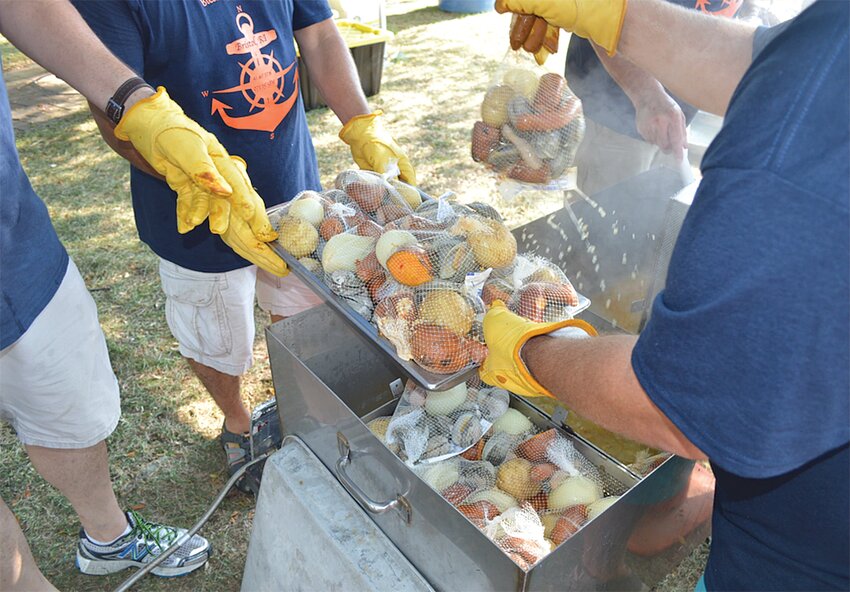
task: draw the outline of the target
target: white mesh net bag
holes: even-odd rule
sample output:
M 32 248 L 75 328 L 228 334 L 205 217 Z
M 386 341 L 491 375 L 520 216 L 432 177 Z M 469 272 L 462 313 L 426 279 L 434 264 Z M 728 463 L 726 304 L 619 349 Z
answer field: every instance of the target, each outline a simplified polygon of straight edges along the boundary
M 561 74 L 546 71 L 522 52 L 509 52 L 488 87 L 481 104 L 481 120 L 474 123 L 471 146 L 473 159 L 484 164 L 501 178 L 549 190 L 551 181 L 561 178 L 574 163 L 576 151 L 584 135 L 585 123 L 580 100 L 574 95 Z

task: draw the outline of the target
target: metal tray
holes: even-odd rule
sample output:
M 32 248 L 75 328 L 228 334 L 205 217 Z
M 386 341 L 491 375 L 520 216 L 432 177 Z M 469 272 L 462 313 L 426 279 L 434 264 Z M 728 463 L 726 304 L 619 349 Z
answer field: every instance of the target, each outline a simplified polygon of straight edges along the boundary
M 289 269 L 342 315 L 348 321 L 372 341 L 409 375 L 415 381 L 424 388 L 430 390 L 446 390 L 469 379 L 477 372 L 478 366 L 473 365 L 452 374 L 439 374 L 428 371 L 413 361 L 407 361 L 400 358 L 394 345 L 380 334 L 377 328 L 356 312 L 341 298 L 334 293 L 318 276 L 311 272 L 276 242 L 272 242 L 268 245 L 285 261 Z M 589 308 L 591 301 L 586 297 L 579 294 L 579 305 L 567 309 L 572 317 Z M 266 210 L 270 214 L 282 207 L 278 204 Z

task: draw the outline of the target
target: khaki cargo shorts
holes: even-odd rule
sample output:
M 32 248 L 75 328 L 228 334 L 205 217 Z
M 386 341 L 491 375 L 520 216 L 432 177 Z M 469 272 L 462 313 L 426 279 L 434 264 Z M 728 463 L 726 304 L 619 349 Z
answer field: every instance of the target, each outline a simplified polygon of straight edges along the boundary
M 10 422 L 22 443 L 50 448 L 73 449 L 90 447 L 105 439 L 114 431 L 120 416 L 120 399 L 118 383 L 111 366 L 103 332 L 99 324 L 96 305 L 72 259 L 63 280 L 55 295 L 26 331 L 17 341 L 0 352 L 0 417 Z
M 209 273 L 190 270 L 160 258 L 160 273 L 162 288 L 166 296 L 166 319 L 173 335 L 178 342 L 181 355 L 225 374 L 238 376 L 246 372 L 252 365 L 255 333 L 254 306 L 255 299 L 263 311 L 280 316 L 291 316 L 322 302 L 310 288 L 292 274 L 279 278 L 253 266 L 222 273 Z

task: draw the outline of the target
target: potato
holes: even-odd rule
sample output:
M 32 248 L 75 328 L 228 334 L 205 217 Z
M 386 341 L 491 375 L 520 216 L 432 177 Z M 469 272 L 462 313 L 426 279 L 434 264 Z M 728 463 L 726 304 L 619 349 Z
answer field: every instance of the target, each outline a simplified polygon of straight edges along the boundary
M 524 500 L 533 496 L 539 492 L 541 488 L 541 483 L 533 481 L 530 476 L 530 472 L 532 466 L 530 462 L 521 458 L 513 458 L 499 466 L 497 476 L 496 484 L 499 489 L 519 500 Z
M 427 294 L 420 305 L 420 319 L 447 328 L 461 336 L 467 335 L 472 328 L 474 317 L 474 311 L 465 298 L 458 293 L 450 290 L 435 290 Z
M 313 225 L 305 220 L 291 216 L 284 216 L 280 219 L 278 243 L 288 252 L 296 258 L 301 258 L 311 254 L 318 247 L 319 236 L 318 232 Z
M 508 115 L 507 106 L 511 99 L 516 95 L 516 91 L 508 85 L 496 85 L 488 90 L 481 105 L 481 111 L 482 119 L 487 125 L 495 127 L 502 127 L 508 120 Z

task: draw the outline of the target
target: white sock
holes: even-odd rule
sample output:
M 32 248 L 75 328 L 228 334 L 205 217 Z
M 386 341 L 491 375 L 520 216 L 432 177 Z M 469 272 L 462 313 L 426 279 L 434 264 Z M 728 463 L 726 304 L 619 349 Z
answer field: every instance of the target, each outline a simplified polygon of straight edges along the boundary
M 110 546 L 114 543 L 119 539 L 125 536 L 130 533 L 131 527 L 129 523 L 128 523 L 124 531 L 117 537 L 111 541 L 107 542 L 103 542 L 95 539 L 87 533 L 85 533 L 89 541 L 99 546 Z

